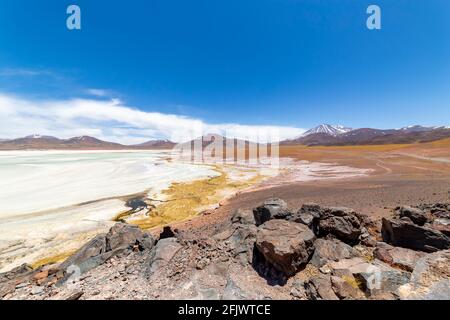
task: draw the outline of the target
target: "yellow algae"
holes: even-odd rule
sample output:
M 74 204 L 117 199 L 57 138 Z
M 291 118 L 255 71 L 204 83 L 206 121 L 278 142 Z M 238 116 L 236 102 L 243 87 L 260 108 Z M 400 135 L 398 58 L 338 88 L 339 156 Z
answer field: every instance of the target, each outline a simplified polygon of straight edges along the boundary
M 219 176 L 187 183 L 175 183 L 169 188 L 162 193 L 168 198 L 150 212 L 148 217 L 141 218 L 136 220 L 131 220 L 128 222 L 137 225 L 143 229 L 148 229 L 164 225 L 189 219 L 197 215 L 202 208 L 205 208 L 221 201 L 225 193 L 231 193 L 240 190 L 253 184 L 261 180 L 261 176 L 257 175 L 244 181 L 234 181 L 229 179 L 228 175 L 223 169 L 216 166 L 215 170 L 221 174 Z
M 31 265 L 32 269 L 36 269 L 43 266 L 62 262 L 72 255 L 77 251 L 75 250 L 76 251 L 66 252 L 60 253 L 56 255 L 45 257 L 41 259 L 34 261 Z
M 356 279 L 352 276 L 349 276 L 343 275 L 341 278 L 346 282 L 352 286 L 353 288 L 358 289 L 362 288 L 363 286 L 363 285 L 361 281 Z

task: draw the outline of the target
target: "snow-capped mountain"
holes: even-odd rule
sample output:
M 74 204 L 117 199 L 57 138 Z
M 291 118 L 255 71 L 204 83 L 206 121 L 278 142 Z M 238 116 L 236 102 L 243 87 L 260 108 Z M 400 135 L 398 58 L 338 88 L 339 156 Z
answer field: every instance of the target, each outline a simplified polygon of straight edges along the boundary
M 326 135 L 337 136 L 351 131 L 354 129 L 338 125 L 322 124 L 309 130 L 305 132 L 302 136 L 305 137 L 312 134 L 323 133 L 328 134 Z
M 280 143 L 287 145 L 298 144 L 311 146 L 318 145 L 364 145 L 387 144 L 401 144 L 414 143 L 429 142 L 447 138 L 450 138 L 450 130 L 447 126 L 433 127 L 427 127 L 416 125 L 406 127 L 398 129 L 379 129 L 369 128 L 351 129 L 340 126 L 321 125 L 306 132 L 301 137 L 291 140 L 287 140 Z
M 57 140 L 57 138 L 52 136 L 43 135 L 37 134 L 32 134 L 34 135 L 30 135 L 23 138 L 24 139 L 38 139 L 53 140 Z
M 449 129 L 450 127 L 448 126 L 437 126 L 427 127 L 419 125 L 413 125 L 405 127 L 398 129 L 404 132 L 423 132 L 436 130 L 441 129 Z
M 411 126 L 404 127 L 400 129 L 401 131 L 406 132 L 420 132 L 431 131 L 435 129 L 438 129 L 438 127 L 427 127 L 419 125 L 409 125 Z

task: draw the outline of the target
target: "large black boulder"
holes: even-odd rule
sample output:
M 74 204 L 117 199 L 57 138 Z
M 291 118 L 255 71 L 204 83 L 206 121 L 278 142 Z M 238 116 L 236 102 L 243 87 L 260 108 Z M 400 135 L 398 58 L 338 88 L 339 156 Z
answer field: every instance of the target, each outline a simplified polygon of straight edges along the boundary
M 427 252 L 433 252 L 450 248 L 450 238 L 441 232 L 425 226 L 420 226 L 401 219 L 389 219 L 383 218 L 382 223 L 382 236 L 384 241 L 393 245 Z
M 254 217 L 256 225 L 258 226 L 272 219 L 285 219 L 289 217 L 292 213 L 284 200 L 276 198 L 272 198 L 265 201 L 264 203 L 253 210 Z

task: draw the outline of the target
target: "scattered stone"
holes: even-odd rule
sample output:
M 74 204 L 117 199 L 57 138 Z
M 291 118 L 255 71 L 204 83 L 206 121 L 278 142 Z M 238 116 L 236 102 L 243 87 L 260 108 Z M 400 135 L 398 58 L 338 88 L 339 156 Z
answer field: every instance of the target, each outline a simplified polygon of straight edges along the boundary
M 258 228 L 256 240 L 256 246 L 259 252 L 262 254 L 266 261 L 276 269 L 290 276 L 294 275 L 300 268 L 308 262 L 314 250 L 313 244 L 315 237 L 312 231 L 307 226 L 283 220 L 269 220 Z
M 180 233 L 169 228 L 163 231 L 156 245 L 153 237 L 133 226 L 118 223 L 106 234 L 97 236 L 62 264 L 48 265 L 35 270 L 25 265 L 0 276 L 0 299 L 181 299 L 295 299 L 325 299 L 329 300 L 348 299 L 450 299 L 450 249 L 429 254 L 422 251 L 438 250 L 448 238 L 447 228 L 450 224 L 450 204 L 437 204 L 398 208 L 393 222 L 406 230 L 398 230 L 397 226 L 383 227 L 383 233 L 400 240 L 412 243 L 418 242 L 425 250 L 419 251 L 375 241 L 380 235 L 381 220 L 375 221 L 350 209 L 323 207 L 313 204 L 305 204 L 296 213 L 290 212 L 284 200 L 270 199 L 257 210 L 237 210 L 231 220 L 204 229 L 184 230 Z M 75 287 L 65 282 L 75 270 L 70 266 L 80 268 L 81 275 L 74 280 Z M 263 221 L 269 212 L 269 219 L 257 227 L 255 211 L 260 213 Z M 428 219 L 421 225 L 423 221 L 419 213 Z
M 339 298 L 334 292 L 331 282 L 331 277 L 328 275 L 320 275 L 310 279 L 309 281 L 305 283 L 305 289 L 308 299 L 313 300 L 339 300 Z
M 106 237 L 106 251 L 112 251 L 121 248 L 131 248 L 135 245 L 140 245 L 144 249 L 150 249 L 154 246 L 154 241 L 151 236 L 145 233 L 137 226 L 128 224 L 120 223 L 116 223 L 109 231 Z M 148 239 L 145 242 L 144 239 Z
M 211 261 L 207 258 L 203 258 L 199 260 L 196 264 L 196 268 L 199 270 L 203 270 L 210 262 Z
M 365 246 L 368 247 L 375 247 L 377 244 L 377 240 L 373 237 L 371 235 L 360 240 L 360 243 Z
M 10 280 L 9 282 L 5 282 L 1 283 L 0 288 L 0 299 L 4 298 L 7 295 L 13 292 L 16 288 L 12 282 Z
M 299 223 L 305 224 L 306 225 L 310 228 L 316 233 L 318 232 L 318 224 L 321 212 L 321 207 L 316 204 L 310 203 L 308 204 L 304 204 L 297 212 L 297 213 L 288 218 L 289 221 L 293 221 Z
M 148 275 L 150 276 L 160 269 L 168 265 L 173 258 L 182 247 L 176 238 L 167 238 L 159 241 L 158 242 L 153 250 L 152 250 L 147 262 L 148 270 Z
M 61 264 L 61 270 L 65 270 L 71 266 L 75 266 L 79 268 L 81 273 L 85 272 L 96 267 L 106 260 L 101 256 L 106 252 L 106 239 L 105 235 L 98 235 L 91 240 L 74 254 Z
M 362 300 L 366 298 L 363 292 L 359 288 L 356 283 L 356 281 L 349 281 L 347 277 L 343 277 L 331 276 L 331 284 L 334 292 L 340 299 L 347 300 Z
M 368 231 L 377 229 L 377 223 L 370 217 L 368 215 L 357 212 L 354 212 L 355 215 L 358 219 L 359 220 L 362 227 L 366 228 Z
M 400 298 L 407 300 L 450 300 L 450 250 L 445 250 L 426 255 L 417 262 L 411 277 L 411 282 L 402 286 L 398 289 Z
M 213 288 L 203 288 L 198 290 L 199 294 L 200 300 L 218 300 L 220 299 L 220 295 L 217 289 Z
M 296 280 L 295 280 L 292 285 L 292 288 L 290 292 L 290 295 L 296 299 L 301 300 L 306 300 L 308 299 L 307 294 L 305 289 L 305 285 L 304 281 Z
M 247 265 L 253 261 L 253 252 L 256 239 L 257 229 L 256 225 L 251 224 L 246 225 L 240 225 L 235 229 L 233 233 L 229 239 L 229 245 L 234 257 L 240 261 L 242 265 Z
M 382 223 L 382 236 L 384 241 L 393 245 L 427 252 L 432 252 L 440 250 L 449 249 L 450 247 L 450 238 L 439 231 L 424 226 L 422 227 L 402 220 L 394 219 L 387 219 L 383 218 Z
M 170 226 L 165 226 L 164 225 L 163 230 L 160 234 L 159 239 L 161 240 L 163 239 L 176 237 L 176 235 L 175 233 Z
M 281 199 L 276 198 L 272 198 L 265 201 L 262 205 L 258 207 L 253 210 L 254 218 L 257 226 L 259 226 L 266 222 L 272 219 L 284 219 L 291 215 L 291 211 L 289 210 L 287 205 L 285 201 Z
M 232 218 L 232 223 L 235 223 L 247 225 L 254 225 L 256 224 L 255 217 L 252 210 L 247 210 L 237 209 L 235 213 Z
M 424 212 L 420 209 L 411 207 L 412 206 L 404 206 L 400 208 L 400 217 L 407 217 L 415 224 L 422 226 L 427 222 L 427 218 Z
M 361 224 L 354 211 L 350 209 L 346 208 L 332 207 L 327 207 L 329 208 L 324 208 L 320 218 L 319 225 L 319 236 L 325 236 L 329 234 L 334 236 L 344 242 L 348 244 L 353 245 L 357 243 L 361 234 Z
M 228 277 L 227 282 L 227 283 L 223 292 L 222 299 L 225 300 L 243 300 L 248 298 L 246 293 L 243 292 L 242 289 L 237 286 L 235 282 L 234 282 L 229 278 Z
M 400 247 L 394 247 L 389 245 L 385 243 L 379 242 L 377 246 L 373 253 L 374 257 L 390 265 L 407 271 L 412 272 L 417 262 L 421 258 L 426 255 L 424 252 L 416 251 Z
M 106 235 L 102 234 L 95 237 L 65 261 L 59 267 L 62 271 L 62 275 L 57 275 L 60 284 L 68 279 L 72 273 L 68 274 L 63 273 L 70 268 L 75 269 L 82 274 L 102 264 L 109 259 L 128 250 L 133 250 L 136 246 L 141 250 L 150 250 L 154 245 L 154 239 L 149 235 L 136 226 L 122 223 L 116 223 L 109 231 Z
M 329 265 L 332 270 L 333 275 L 339 277 L 353 284 L 364 291 L 367 296 L 371 297 L 388 292 L 394 292 L 402 285 L 409 282 L 410 273 L 395 269 L 380 261 L 376 260 L 370 263 L 360 258 L 352 258 L 329 263 Z
M 44 288 L 39 286 L 33 286 L 31 290 L 31 294 L 34 295 L 39 295 L 43 293 L 44 293 Z
M 66 298 L 64 299 L 67 300 L 72 301 L 79 300 L 84 293 L 83 291 L 79 291 L 75 292 L 71 294 Z
M 27 287 L 29 284 L 30 283 L 24 283 L 26 282 L 18 284 L 15 286 L 15 289 L 19 289 Z
M 34 280 L 39 281 L 45 279 L 49 276 L 49 274 L 48 270 L 43 270 L 45 271 L 42 271 L 34 275 L 33 278 Z
M 26 264 L 23 264 L 5 273 L 0 273 L 0 283 L 26 275 L 33 271 L 33 269 L 30 265 Z
M 442 218 L 437 218 L 439 219 L 435 219 L 432 224 L 426 224 L 426 226 L 433 229 L 441 232 L 447 236 L 448 237 L 450 237 L 450 219 Z
M 337 261 L 341 259 L 345 259 L 350 258 L 355 256 L 355 252 L 352 247 L 336 239 L 317 239 L 314 244 L 315 250 L 310 262 L 313 265 L 319 268 L 325 265 L 329 261 Z
M 306 203 L 305 205 L 304 203 L 299 211 L 299 212 L 304 213 L 308 213 L 317 218 L 319 218 L 321 214 L 322 211 L 321 206 L 315 203 Z

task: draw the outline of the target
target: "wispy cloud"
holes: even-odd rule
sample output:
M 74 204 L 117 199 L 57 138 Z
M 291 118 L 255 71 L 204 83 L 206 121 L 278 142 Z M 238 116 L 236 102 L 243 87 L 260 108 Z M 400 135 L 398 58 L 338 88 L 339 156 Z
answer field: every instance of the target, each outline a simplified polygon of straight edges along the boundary
M 300 135 L 305 130 L 300 128 L 280 126 L 265 126 L 245 125 L 232 123 L 214 124 L 207 123 L 199 119 L 177 115 L 143 111 L 115 99 L 107 100 L 85 99 L 51 100 L 32 100 L 8 94 L 0 94 L 0 138 L 15 138 L 35 133 L 66 138 L 83 135 L 90 135 L 101 139 L 128 144 L 139 143 L 151 139 L 165 138 L 177 142 L 185 141 L 207 133 L 225 134 L 229 137 L 234 137 L 242 139 L 253 137 L 259 141 L 264 142 L 278 135 L 280 140 L 290 138 Z
M 0 77 L 25 77 L 46 76 L 52 76 L 55 74 L 54 73 L 48 70 L 40 69 L 36 69 L 16 68 L 2 68 L 4 69 L 0 69 Z
M 107 90 L 102 89 L 90 88 L 91 89 L 87 89 L 86 92 L 88 94 L 97 97 L 106 97 L 110 95 L 109 91 Z

